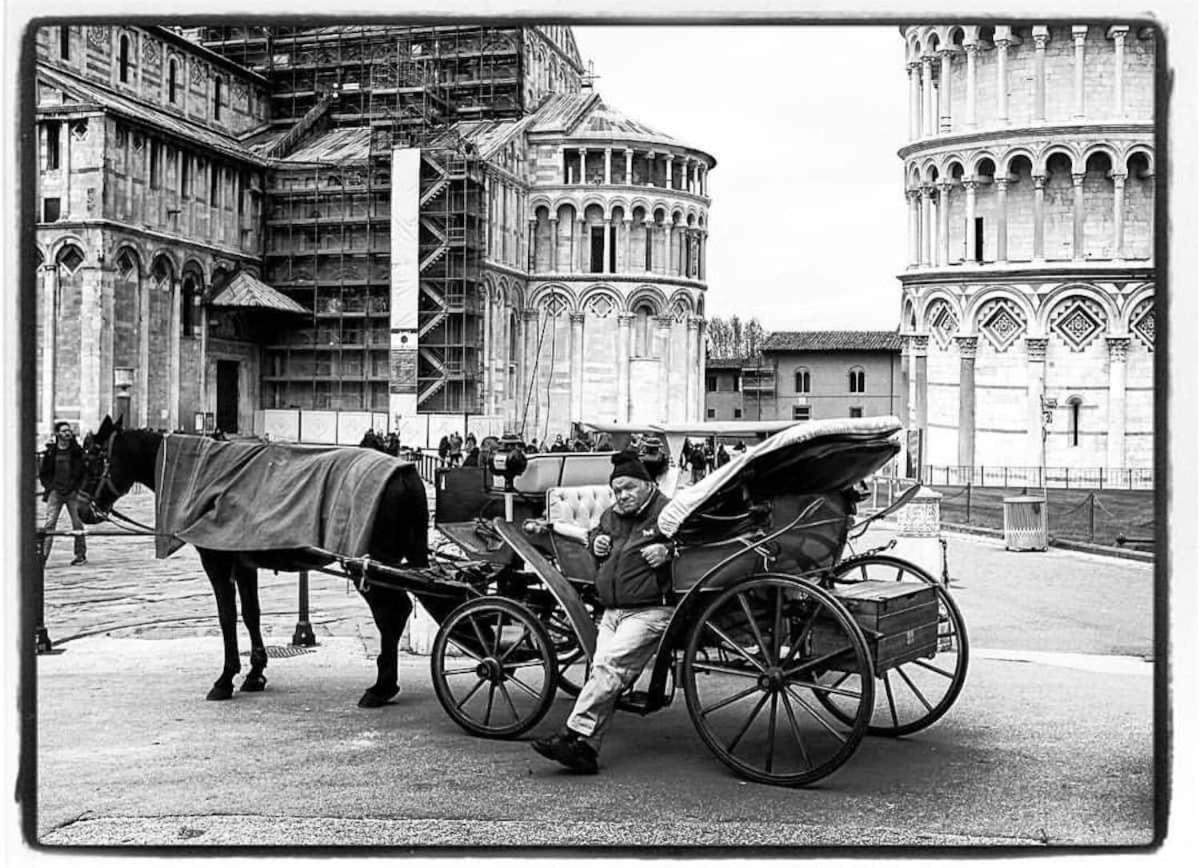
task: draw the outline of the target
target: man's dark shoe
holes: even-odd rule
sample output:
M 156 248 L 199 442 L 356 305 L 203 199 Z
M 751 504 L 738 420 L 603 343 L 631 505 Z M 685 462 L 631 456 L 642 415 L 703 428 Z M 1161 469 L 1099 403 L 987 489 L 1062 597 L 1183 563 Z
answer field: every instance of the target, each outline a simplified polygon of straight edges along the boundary
M 84 565 L 88 562 L 85 556 L 80 555 L 75 557 L 70 563 L 71 566 L 75 566 Z
M 533 749 L 546 758 L 551 759 L 577 772 L 595 775 L 598 771 L 596 751 L 576 733 L 569 731 L 565 733 L 559 733 L 546 737 L 536 738 L 531 742 Z

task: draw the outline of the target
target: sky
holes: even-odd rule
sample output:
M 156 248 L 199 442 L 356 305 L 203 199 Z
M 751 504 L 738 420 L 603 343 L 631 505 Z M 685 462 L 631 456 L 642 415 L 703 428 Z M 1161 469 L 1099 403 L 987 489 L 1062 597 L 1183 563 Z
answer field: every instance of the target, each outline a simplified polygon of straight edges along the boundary
M 896 277 L 906 266 L 907 214 L 899 149 L 908 140 L 907 85 L 902 37 L 897 26 L 828 27 L 778 26 L 577 26 L 573 29 L 584 61 L 594 61 L 595 87 L 607 104 L 657 130 L 713 154 L 718 164 L 711 174 L 706 315 L 757 317 L 766 330 L 845 329 L 893 329 L 899 318 L 901 285 Z

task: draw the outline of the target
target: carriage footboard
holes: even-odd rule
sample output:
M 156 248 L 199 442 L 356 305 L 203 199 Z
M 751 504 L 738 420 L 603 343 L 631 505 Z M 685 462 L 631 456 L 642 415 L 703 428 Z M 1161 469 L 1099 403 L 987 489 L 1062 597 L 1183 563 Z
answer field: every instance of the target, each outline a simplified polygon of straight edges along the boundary
M 875 673 L 879 677 L 887 670 L 917 659 L 933 657 L 937 651 L 939 616 L 938 598 L 933 585 L 912 582 L 863 581 L 835 587 L 832 592 L 846 607 L 862 629 L 871 652 Z M 811 634 L 814 654 L 831 654 L 839 651 L 838 644 L 844 645 L 844 633 L 830 620 L 818 620 L 813 626 Z M 857 671 L 852 652 L 834 658 L 826 664 L 830 670 Z

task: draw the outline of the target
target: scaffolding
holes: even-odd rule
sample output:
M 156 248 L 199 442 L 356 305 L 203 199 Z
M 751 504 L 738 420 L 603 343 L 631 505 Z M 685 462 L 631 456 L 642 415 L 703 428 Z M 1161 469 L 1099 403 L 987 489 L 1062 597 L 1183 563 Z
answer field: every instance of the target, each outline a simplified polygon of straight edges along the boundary
M 204 28 L 198 35 L 204 45 L 269 78 L 272 130 L 266 133 L 264 153 L 276 159 L 266 190 L 265 280 L 313 312 L 308 321 L 281 329 L 264 351 L 263 392 L 264 407 L 389 411 L 391 158 L 394 148 L 420 148 L 418 355 L 418 411 L 474 414 L 482 411 L 483 322 L 479 291 L 485 237 L 483 165 L 452 127 L 456 120 L 518 118 L 524 110 L 521 83 L 521 29 L 475 26 L 429 27 L 355 25 L 323 28 L 249 27 Z

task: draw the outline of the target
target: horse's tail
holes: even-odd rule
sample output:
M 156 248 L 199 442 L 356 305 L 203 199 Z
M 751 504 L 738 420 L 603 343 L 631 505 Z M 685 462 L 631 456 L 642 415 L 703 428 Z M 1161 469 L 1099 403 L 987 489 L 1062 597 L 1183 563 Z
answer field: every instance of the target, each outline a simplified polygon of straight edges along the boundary
M 409 565 L 416 567 L 424 567 L 428 565 L 428 544 L 429 512 L 424 483 L 414 465 L 408 465 L 397 473 L 401 490 L 398 496 L 398 502 L 401 506 L 401 514 L 397 527 L 401 541 L 402 554 Z

